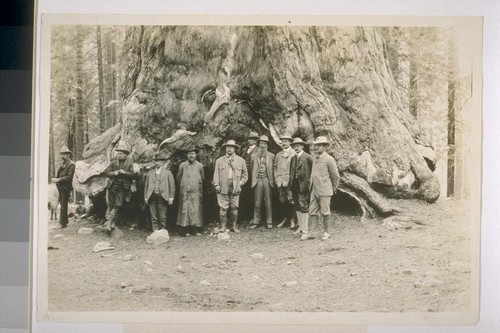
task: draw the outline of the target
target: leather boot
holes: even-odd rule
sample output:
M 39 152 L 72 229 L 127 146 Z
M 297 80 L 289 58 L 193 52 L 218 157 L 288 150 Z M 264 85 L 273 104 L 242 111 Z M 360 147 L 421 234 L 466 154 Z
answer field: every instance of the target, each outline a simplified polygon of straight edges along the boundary
M 300 234 L 302 232 L 303 228 L 303 223 L 304 219 L 303 217 L 303 213 L 296 211 L 298 227 L 297 230 L 292 234 L 296 235 Z
M 301 241 L 302 240 L 312 239 L 316 237 L 315 234 L 315 230 L 317 226 L 317 222 L 318 216 L 314 215 L 309 215 L 306 213 L 304 213 L 304 228 L 303 233 L 301 237 Z
M 236 233 L 240 233 L 240 232 L 237 226 L 238 220 L 238 210 L 237 208 L 233 208 L 232 210 L 231 208 L 231 215 L 233 231 Z

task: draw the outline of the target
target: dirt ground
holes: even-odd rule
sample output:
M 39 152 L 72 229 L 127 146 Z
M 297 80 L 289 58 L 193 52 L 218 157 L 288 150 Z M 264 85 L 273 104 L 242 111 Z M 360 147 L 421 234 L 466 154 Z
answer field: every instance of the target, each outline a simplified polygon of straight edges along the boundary
M 415 201 L 397 202 L 411 217 L 383 221 L 376 219 L 363 222 L 357 217 L 336 214 L 333 237 L 326 241 L 314 240 L 302 241 L 288 228 L 267 230 L 262 228 L 252 230 L 243 225 L 240 234 L 230 233 L 230 240 L 220 240 L 211 236 L 209 227 L 202 236 L 183 237 L 174 234 L 168 243 L 156 247 L 146 243 L 147 231 L 123 229 L 124 237 L 118 240 L 112 239 L 87 220 L 71 220 L 67 229 L 55 230 L 58 222 L 49 222 L 48 244 L 59 249 L 48 251 L 49 311 L 299 311 L 372 312 L 423 312 L 468 311 L 471 295 L 470 220 L 466 218 L 463 202 L 448 199 L 432 204 Z M 111 241 L 115 250 L 93 253 L 94 244 L 101 241 Z M 93 227 L 95 232 L 87 235 L 76 234 L 79 227 Z

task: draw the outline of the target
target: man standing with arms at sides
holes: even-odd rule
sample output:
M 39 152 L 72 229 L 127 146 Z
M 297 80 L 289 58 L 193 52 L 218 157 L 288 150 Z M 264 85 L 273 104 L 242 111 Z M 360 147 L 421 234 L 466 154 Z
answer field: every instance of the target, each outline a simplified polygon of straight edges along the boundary
M 311 172 L 314 158 L 303 150 L 306 144 L 301 138 L 295 138 L 292 143 L 292 146 L 296 154 L 291 158 L 290 165 L 290 179 L 288 195 L 290 202 L 295 208 L 299 227 L 294 234 L 298 234 L 302 233 L 301 240 L 306 240 L 309 238 L 308 233 L 308 218 L 310 194 L 309 192 Z
M 196 159 L 199 150 L 194 147 L 189 147 L 187 150 L 187 161 L 182 162 L 179 166 L 177 177 L 177 181 L 180 186 L 179 200 L 177 220 L 177 225 L 178 225 L 186 229 L 185 237 L 190 235 L 188 228 L 192 228 L 192 233 L 200 237 L 203 225 L 203 183 L 205 178 L 203 165 L 199 162 Z
M 217 195 L 218 204 L 220 208 L 220 216 L 221 232 L 226 232 L 227 216 L 227 211 L 230 210 L 233 226 L 233 232 L 240 233 L 237 225 L 238 217 L 239 197 L 242 187 L 248 179 L 248 175 L 245 160 L 235 154 L 235 150 L 239 147 L 234 140 L 229 140 L 221 147 L 225 148 L 226 154 L 216 160 L 213 181 Z
M 251 156 L 251 167 L 252 181 L 251 186 L 254 191 L 254 217 L 252 225 L 249 227 L 252 229 L 256 228 L 261 223 L 261 215 L 262 201 L 266 209 L 266 224 L 268 229 L 273 228 L 272 219 L 272 209 L 271 192 L 274 185 L 274 175 L 273 171 L 274 165 L 274 154 L 267 151 L 269 141 L 267 135 L 263 135 L 259 138 L 258 143 L 259 151 Z
M 60 211 L 59 228 L 66 228 L 68 223 L 68 204 L 71 192 L 73 190 L 72 183 L 73 177 L 75 170 L 75 166 L 74 162 L 70 158 L 72 152 L 65 146 L 63 146 L 60 151 L 62 163 L 58 170 L 56 174 L 56 178 L 52 178 L 52 182 L 55 183 L 59 193 L 59 200 L 61 207 Z
M 175 197 L 175 184 L 173 176 L 170 170 L 168 170 L 166 164 L 168 157 L 166 153 L 162 152 L 157 152 L 155 155 L 154 168 L 148 172 L 147 178 L 145 182 L 145 190 L 144 188 L 145 202 L 149 205 L 150 211 L 152 228 L 153 232 L 157 230 L 166 229 L 167 227 L 167 213 L 168 205 L 172 205 Z
M 251 182 L 247 182 L 242 188 L 241 197 L 241 218 L 251 220 L 253 216 L 254 205 L 253 200 L 253 195 L 251 186 Z M 251 131 L 247 138 L 247 144 L 241 151 L 240 156 L 245 160 L 248 173 L 248 179 L 251 179 L 251 156 L 259 151 L 256 145 L 257 139 L 259 139 L 257 132 Z
M 134 177 L 133 164 L 132 158 L 129 158 L 130 150 L 125 144 L 120 144 L 115 149 L 117 153 L 116 160 L 112 161 L 110 165 L 103 171 L 103 175 L 110 178 L 107 187 L 107 195 L 106 199 L 108 207 L 107 215 L 106 230 L 110 233 L 115 227 L 118 211 L 130 198 L 131 185 Z
M 292 204 L 289 203 L 288 196 L 288 191 L 291 184 L 289 181 L 290 179 L 290 164 L 291 158 L 295 155 L 295 151 L 290 146 L 293 140 L 291 136 L 287 135 L 282 135 L 280 139 L 282 143 L 282 150 L 276 154 L 274 165 L 274 176 L 276 184 L 278 190 L 279 200 L 281 204 L 281 210 L 284 215 L 284 217 L 277 227 L 280 228 L 286 223 L 287 219 L 290 221 L 290 227 L 292 230 L 295 226 L 295 210 Z
M 335 159 L 326 152 L 329 143 L 325 136 L 319 136 L 314 142 L 315 156 L 311 174 L 310 195 L 311 195 L 309 212 L 312 229 L 318 224 L 318 220 L 321 216 L 324 232 L 321 240 L 327 240 L 330 236 L 330 226 L 332 222 L 330 207 L 331 198 L 337 190 L 340 179 Z M 308 237 L 314 238 L 312 235 Z

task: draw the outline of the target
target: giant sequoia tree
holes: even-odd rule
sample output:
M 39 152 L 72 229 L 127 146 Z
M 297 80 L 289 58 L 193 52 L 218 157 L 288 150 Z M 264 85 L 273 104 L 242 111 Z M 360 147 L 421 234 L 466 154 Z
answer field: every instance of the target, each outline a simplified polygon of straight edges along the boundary
M 390 215 L 394 210 L 384 197 L 417 198 L 433 203 L 439 196 L 439 183 L 431 171 L 434 161 L 423 155 L 429 145 L 425 142 L 415 119 L 402 104 L 385 54 L 384 41 L 376 27 L 231 27 L 143 26 L 129 28 L 125 43 L 129 61 L 122 89 L 121 121 L 88 144 L 84 152 L 84 161 L 78 162 L 75 183 L 76 189 L 90 195 L 104 190 L 104 179 L 98 175 L 109 162 L 113 146 L 123 139 L 131 145 L 133 158 L 139 164 L 149 162 L 155 149 L 166 149 L 175 156 L 184 146 L 207 144 L 217 149 L 229 137 L 242 142 L 250 129 L 269 135 L 279 144 L 279 134 L 286 133 L 311 141 L 317 135 L 326 135 L 332 142 L 330 153 L 336 158 L 341 174 L 340 192 L 356 201 L 366 215 Z M 186 129 L 178 127 L 179 122 L 186 124 Z

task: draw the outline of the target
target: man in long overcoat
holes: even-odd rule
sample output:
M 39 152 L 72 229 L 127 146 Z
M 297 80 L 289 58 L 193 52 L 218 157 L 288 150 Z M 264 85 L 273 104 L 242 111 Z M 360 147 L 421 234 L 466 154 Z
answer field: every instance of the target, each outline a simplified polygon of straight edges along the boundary
M 240 215 L 243 219 L 251 220 L 253 217 L 254 205 L 253 192 L 251 186 L 251 182 L 247 182 L 242 188 L 241 194 Z M 259 138 L 258 133 L 254 131 L 250 131 L 247 138 L 247 144 L 243 146 L 242 150 L 241 150 L 239 155 L 245 160 L 248 173 L 248 178 L 251 179 L 251 156 L 259 151 L 256 143 Z
M 201 230 L 203 226 L 203 183 L 205 178 L 203 165 L 195 159 L 199 150 L 194 147 L 187 148 L 187 161 L 182 162 L 179 167 L 176 179 L 180 186 L 177 221 L 177 225 L 187 229 L 185 234 L 187 236 L 191 235 L 188 229 L 192 229 L 194 234 L 201 235 Z
M 248 175 L 245 160 L 235 154 L 235 150 L 239 147 L 234 140 L 229 140 L 222 146 L 225 148 L 226 154 L 217 159 L 214 171 L 213 183 L 217 194 L 217 198 L 220 209 L 220 217 L 221 231 L 225 233 L 228 220 L 227 215 L 229 209 L 232 222 L 233 230 L 236 234 L 240 232 L 237 226 L 238 218 L 239 198 L 242 187 L 248 179 Z
M 301 138 L 295 138 L 292 143 L 292 146 L 296 154 L 291 158 L 290 165 L 290 179 L 288 197 L 291 204 L 293 204 L 296 211 L 299 228 L 297 230 L 294 234 L 298 234 L 302 233 L 301 239 L 304 240 L 308 239 L 308 218 L 310 194 L 309 192 L 310 186 L 310 180 L 313 161 L 313 157 L 304 151 L 304 148 L 306 144 Z
M 70 158 L 72 152 L 65 146 L 63 146 L 60 151 L 62 163 L 58 170 L 56 174 L 56 178 L 51 179 L 54 184 L 55 182 L 59 193 L 59 200 L 61 207 L 60 211 L 59 228 L 63 228 L 67 227 L 68 221 L 68 205 L 71 192 L 73 190 L 72 183 L 73 178 L 75 170 L 75 166 L 74 162 Z
M 145 201 L 149 206 L 150 211 L 152 228 L 153 232 L 157 230 L 166 229 L 167 227 L 167 221 L 168 205 L 172 205 L 175 197 L 175 184 L 173 175 L 166 165 L 168 158 L 167 154 L 163 152 L 157 152 L 155 155 L 155 167 L 149 171 L 145 182 L 144 197 Z
M 323 136 L 319 136 L 314 142 L 315 156 L 311 173 L 310 195 L 311 194 L 309 213 L 312 227 L 318 224 L 318 220 L 321 216 L 323 227 L 323 235 L 321 240 L 327 240 L 330 236 L 330 226 L 332 223 L 330 207 L 331 198 L 337 190 L 340 179 L 335 159 L 325 151 L 329 145 L 327 138 Z
M 251 156 L 251 172 L 252 178 L 251 186 L 254 191 L 254 217 L 253 222 L 250 228 L 254 229 L 261 223 L 261 216 L 262 204 L 264 204 L 266 211 L 266 224 L 269 229 L 273 228 L 272 217 L 272 201 L 271 192 L 275 185 L 274 176 L 274 154 L 267 151 L 269 140 L 266 135 L 263 135 L 259 138 L 258 143 L 259 151 Z

